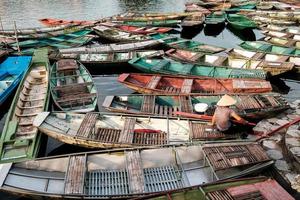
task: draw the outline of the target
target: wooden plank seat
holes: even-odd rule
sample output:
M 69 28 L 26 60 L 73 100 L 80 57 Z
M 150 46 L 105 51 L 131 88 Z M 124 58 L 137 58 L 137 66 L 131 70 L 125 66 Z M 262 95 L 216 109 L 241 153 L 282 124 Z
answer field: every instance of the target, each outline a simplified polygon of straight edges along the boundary
M 146 95 L 143 97 L 143 101 L 141 109 L 142 112 L 151 113 L 155 112 L 154 111 L 155 103 L 155 96 L 151 95 Z
M 180 93 L 181 89 L 180 88 L 176 88 L 171 86 L 168 86 L 164 88 L 164 90 L 166 93 L 170 93 L 175 94 Z
M 92 138 L 93 133 L 94 135 L 95 130 L 95 126 L 98 116 L 98 114 L 96 113 L 87 113 L 82 121 L 78 130 L 76 136 L 88 138 Z
M 52 90 L 57 91 L 61 93 L 65 93 L 82 92 L 86 92 L 88 88 L 86 87 L 93 84 L 93 82 L 83 82 L 85 83 L 80 83 L 67 85 L 57 86 Z
M 76 60 L 72 59 L 62 59 L 58 61 L 57 64 L 57 71 L 73 70 L 75 70 L 79 68 L 78 64 L 77 64 Z
M 264 53 L 260 52 L 259 52 L 255 53 L 255 55 L 251 58 L 254 59 L 256 60 L 261 59 L 262 56 L 264 56 Z
M 125 118 L 125 120 L 124 125 L 120 134 L 119 142 L 122 143 L 124 143 L 131 144 L 133 140 L 134 130 L 135 125 L 136 121 L 136 118 Z
M 160 105 L 156 104 L 154 108 L 154 114 L 164 116 L 173 116 L 173 113 L 179 111 L 180 111 L 180 107 L 178 106 L 174 106 Z
M 126 167 L 128 175 L 129 183 L 129 187 L 130 193 L 143 193 L 145 190 L 145 183 L 144 174 L 142 166 L 141 159 L 139 151 L 128 151 L 130 152 L 126 152 Z
M 80 93 L 82 94 L 70 95 L 66 96 L 68 95 L 66 95 L 60 98 L 57 98 L 56 102 L 62 104 L 65 103 L 72 103 L 76 102 L 81 103 L 79 102 L 84 103 L 90 102 L 98 95 L 95 93 Z
M 193 83 L 193 79 L 184 79 L 184 80 L 181 87 L 181 92 L 184 93 L 191 93 Z
M 181 111 L 185 112 L 189 112 L 190 114 L 193 110 L 192 105 L 190 98 L 191 97 L 185 96 L 180 96 L 179 99 L 180 107 Z
M 156 88 L 158 84 L 161 79 L 161 76 L 153 76 L 149 82 L 148 83 L 146 87 L 150 89 L 155 89 Z
M 228 58 L 226 57 L 221 56 L 217 58 L 212 64 L 216 66 L 223 66 L 223 62 Z
M 69 159 L 67 171 L 65 176 L 64 191 L 65 194 L 83 194 L 84 192 L 85 173 L 86 171 L 86 157 L 85 155 L 81 155 L 79 156 L 70 156 Z

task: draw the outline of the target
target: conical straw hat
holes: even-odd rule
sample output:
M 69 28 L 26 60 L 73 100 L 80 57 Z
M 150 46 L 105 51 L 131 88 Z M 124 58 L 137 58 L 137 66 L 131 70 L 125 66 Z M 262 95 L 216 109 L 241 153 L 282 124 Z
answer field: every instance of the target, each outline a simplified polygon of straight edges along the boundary
M 219 106 L 230 106 L 236 104 L 236 100 L 230 96 L 226 94 L 217 102 L 218 107 Z

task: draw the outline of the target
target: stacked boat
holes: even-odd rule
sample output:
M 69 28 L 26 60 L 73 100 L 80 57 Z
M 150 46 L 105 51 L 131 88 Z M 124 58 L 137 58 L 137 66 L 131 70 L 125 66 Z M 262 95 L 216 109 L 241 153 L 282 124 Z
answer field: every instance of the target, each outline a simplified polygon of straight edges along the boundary
M 232 119 L 233 126 L 239 128 L 228 133 L 220 131 L 210 124 L 218 102 L 225 93 L 230 95 L 238 102 L 230 107 L 240 116 L 253 122 L 275 115 L 291 108 L 282 95 L 273 91 L 269 78 L 279 78 L 288 73 L 300 72 L 300 29 L 263 24 L 259 26 L 266 37 L 258 41 L 245 41 L 236 48 L 230 49 L 174 35 L 174 27 L 180 25 L 184 29 L 199 30 L 201 26 L 216 28 L 228 25 L 236 30 L 245 31 L 258 28 L 258 21 L 255 17 L 266 17 L 273 20 L 288 20 L 287 11 L 265 12 L 254 8 L 271 9 L 271 5 L 242 0 L 220 1 L 207 0 L 186 4 L 185 13 L 125 13 L 103 19 L 87 21 L 77 21 L 46 18 L 40 20 L 47 28 L 0 30 L 0 35 L 8 41 L 3 43 L 8 49 L 2 53 L 0 68 L 0 106 L 19 85 L 11 104 L 0 139 L 0 190 L 32 198 L 103 199 L 168 199 L 172 198 L 211 199 L 294 199 L 275 180 L 264 177 L 242 178 L 259 174 L 274 164 L 273 160 L 258 142 L 244 138 L 252 133 L 253 128 Z M 118 84 L 129 88 L 132 93 L 120 94 L 116 92 L 107 97 L 94 81 L 92 68 L 101 70 L 107 66 L 114 73 L 121 71 L 117 78 Z M 79 150 L 95 150 L 38 158 L 39 149 L 44 147 L 45 136 L 71 146 L 77 146 Z M 292 11 L 290 21 L 298 23 L 298 11 Z M 277 3 L 272 9 L 289 9 L 293 8 Z M 199 105 L 207 107 L 198 110 Z M 124 69 L 135 72 L 122 71 Z

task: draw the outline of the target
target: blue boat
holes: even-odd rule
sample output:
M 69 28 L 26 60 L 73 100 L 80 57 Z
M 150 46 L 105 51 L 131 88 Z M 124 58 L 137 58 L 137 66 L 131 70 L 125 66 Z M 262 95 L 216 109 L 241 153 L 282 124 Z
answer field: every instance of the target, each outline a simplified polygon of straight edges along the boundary
M 21 80 L 25 71 L 27 70 L 30 64 L 32 56 L 11 56 L 6 59 L 0 64 L 0 105 L 4 104 L 3 103 L 16 87 Z

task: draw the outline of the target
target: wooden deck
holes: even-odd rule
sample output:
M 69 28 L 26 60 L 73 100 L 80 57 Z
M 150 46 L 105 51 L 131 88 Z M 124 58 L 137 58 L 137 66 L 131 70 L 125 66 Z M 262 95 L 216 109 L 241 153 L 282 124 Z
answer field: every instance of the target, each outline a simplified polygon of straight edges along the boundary
M 155 101 L 155 96 L 149 95 L 145 95 L 143 98 L 143 104 L 142 102 L 141 112 L 152 113 L 154 113 Z
M 130 152 L 126 152 L 126 166 L 128 175 L 129 183 L 129 189 L 131 193 L 141 193 L 145 192 L 145 185 L 144 174 L 142 166 L 141 159 L 139 151 L 128 151 Z
M 119 142 L 122 143 L 126 143 L 131 144 L 133 140 L 134 130 L 135 125 L 136 121 L 136 119 L 134 118 L 125 118 L 125 120 L 123 128 L 120 134 Z
M 96 113 L 87 113 L 84 118 L 79 128 L 76 136 L 79 137 L 89 138 L 93 138 L 93 134 L 95 133 L 95 126 L 98 116 L 98 114 Z
M 146 87 L 150 89 L 155 89 L 157 86 L 160 80 L 161 80 L 161 76 L 152 76 L 150 81 L 149 82 Z
M 65 178 L 65 186 L 64 190 L 65 194 L 83 194 L 84 192 L 84 186 L 86 167 L 86 156 L 84 155 L 82 156 L 71 156 L 69 159 L 68 167 Z
M 181 93 L 188 93 L 186 94 L 191 93 L 192 89 L 193 81 L 193 79 L 184 79 L 184 81 L 181 87 Z

